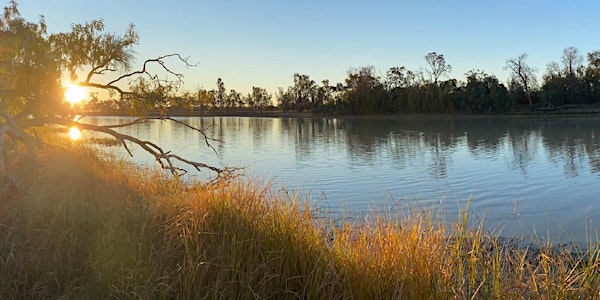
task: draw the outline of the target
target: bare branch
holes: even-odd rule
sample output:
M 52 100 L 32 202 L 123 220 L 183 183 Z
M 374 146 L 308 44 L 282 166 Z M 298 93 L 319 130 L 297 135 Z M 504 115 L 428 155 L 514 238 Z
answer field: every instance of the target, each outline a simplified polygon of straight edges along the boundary
M 85 81 L 87 83 L 89 83 L 93 75 L 99 75 L 104 74 L 104 71 L 118 71 L 115 69 L 107 68 L 111 61 L 112 61 L 117 57 L 113 56 L 109 56 L 101 63 L 97 66 L 93 67 L 88 74 Z
M 131 92 L 127 92 L 116 86 L 111 84 L 100 84 L 96 83 L 85 82 L 80 84 L 80 85 L 86 87 L 92 87 L 102 89 L 112 90 L 116 91 L 121 95 L 133 94 Z
M 205 132 L 206 128 L 197 128 L 186 123 L 175 119 L 171 117 L 167 116 L 160 116 L 158 117 L 150 117 L 138 118 L 131 122 L 120 124 L 109 125 L 105 125 L 99 126 L 104 128 L 111 129 L 127 127 L 139 124 L 147 123 L 149 120 L 153 120 L 170 121 L 183 126 L 187 128 L 197 132 L 201 134 L 205 141 L 206 146 L 213 150 L 213 151 L 218 157 L 218 153 L 211 143 L 212 142 L 217 142 L 221 143 L 224 141 L 209 137 Z
M 147 119 L 152 119 L 167 120 L 171 121 L 177 124 L 183 125 L 189 129 L 199 132 L 204 138 L 207 147 L 211 148 L 216 155 L 218 156 L 218 154 L 215 148 L 210 143 L 210 141 L 223 143 L 223 141 L 216 139 L 208 137 L 204 131 L 207 129 L 202 129 L 194 127 L 186 123 L 179 121 L 168 116 L 162 116 L 158 117 L 150 117 Z
M 139 118 L 131 122 L 121 124 L 107 125 L 103 125 L 100 127 L 108 128 L 110 129 L 127 127 L 134 125 L 146 123 L 148 122 L 148 118 Z
M 121 97 L 126 97 L 138 99 L 146 97 L 138 92 L 131 91 L 127 91 L 116 85 L 122 80 L 133 77 L 137 75 L 147 75 L 151 80 L 151 81 L 160 83 L 163 82 L 169 83 L 174 82 L 182 82 L 183 78 L 183 74 L 175 72 L 165 64 L 165 59 L 172 57 L 175 57 L 185 64 L 186 67 L 193 67 L 198 64 L 191 64 L 188 62 L 189 58 L 185 58 L 175 52 L 174 54 L 165 55 L 154 59 L 149 59 L 145 61 L 141 69 L 136 71 L 121 75 L 121 76 L 106 83 L 91 82 L 92 76 L 95 74 L 102 74 L 106 71 L 115 71 L 108 67 L 110 63 L 110 57 L 103 61 L 99 66 L 93 67 L 91 71 L 89 72 L 85 81 L 79 84 L 82 86 L 114 91 L 120 94 Z M 151 74 L 148 70 L 150 64 L 157 63 L 163 70 L 169 74 L 174 75 L 176 79 L 172 81 L 168 80 L 161 80 L 158 78 L 158 74 Z
M 166 71 L 170 74 L 175 75 L 178 80 L 182 80 L 180 79 L 183 78 L 183 75 L 179 73 L 176 73 L 167 67 L 164 63 L 165 58 L 173 57 L 177 57 L 180 61 L 184 62 L 187 67 L 191 67 L 196 65 L 189 64 L 188 58 L 184 58 L 179 54 L 175 53 L 175 54 L 164 55 L 154 59 L 149 59 L 145 61 L 141 70 L 135 71 L 121 76 L 113 80 L 105 85 L 110 86 L 126 78 L 131 77 L 135 75 L 146 74 L 152 78 L 155 78 L 155 76 L 150 75 L 147 70 L 147 65 L 150 63 L 157 63 Z
M 534 74 L 536 70 L 527 65 L 526 60 L 528 56 L 525 52 L 515 58 L 511 58 L 506 60 L 506 68 L 511 69 L 513 78 L 518 79 L 519 83 L 522 85 L 528 100 L 530 106 L 533 105 L 531 95 L 531 90 L 535 84 L 535 74 Z
M 232 175 L 237 169 L 222 169 L 199 162 L 188 160 L 163 149 L 163 148 L 152 142 L 145 140 L 141 140 L 132 136 L 115 131 L 112 129 L 122 125 L 102 126 L 78 122 L 58 117 L 45 117 L 43 118 L 28 120 L 25 125 L 25 128 L 42 126 L 46 124 L 54 124 L 69 127 L 76 126 L 83 130 L 99 132 L 110 135 L 120 141 L 130 156 L 133 156 L 127 144 L 127 141 L 137 145 L 147 152 L 152 155 L 159 164 L 162 169 L 170 171 L 173 175 L 178 176 L 186 173 L 186 170 L 176 166 L 174 162 L 178 161 L 191 166 L 200 171 L 207 169 L 216 173 L 220 177 Z M 194 127 L 190 127 L 204 135 L 206 141 L 213 140 L 205 136 L 204 132 Z M 124 126 L 130 126 L 134 124 L 140 123 L 145 119 L 139 119 Z M 177 122 L 175 119 L 167 118 L 169 120 Z M 207 142 L 210 148 L 215 149 Z

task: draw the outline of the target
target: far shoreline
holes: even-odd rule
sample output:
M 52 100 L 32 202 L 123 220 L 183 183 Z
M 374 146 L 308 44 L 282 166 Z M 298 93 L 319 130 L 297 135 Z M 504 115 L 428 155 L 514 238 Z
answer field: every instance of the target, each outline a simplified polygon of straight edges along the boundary
M 320 113 L 314 113 L 310 111 L 301 112 L 289 111 L 285 112 L 280 110 L 256 111 L 173 111 L 162 114 L 152 112 L 147 116 L 151 117 L 159 117 L 163 116 L 174 117 L 253 117 L 258 118 L 262 117 L 275 118 L 361 118 L 384 119 L 411 118 L 436 118 L 459 117 L 525 117 L 529 116 L 533 117 L 548 116 L 593 116 L 600 115 L 600 105 L 582 105 L 569 107 L 567 106 L 553 109 L 537 108 L 524 108 L 510 112 L 499 114 L 479 114 L 459 113 L 437 114 L 383 114 L 361 115 L 328 114 Z M 78 115 L 87 116 L 130 117 L 136 117 L 134 115 L 119 111 L 100 111 L 96 112 L 79 112 Z

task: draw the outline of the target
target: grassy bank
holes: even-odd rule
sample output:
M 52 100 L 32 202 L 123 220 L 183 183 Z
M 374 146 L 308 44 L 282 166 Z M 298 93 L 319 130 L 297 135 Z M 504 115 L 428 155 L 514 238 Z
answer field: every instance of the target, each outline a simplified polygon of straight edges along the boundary
M 571 249 L 544 247 L 537 251 L 513 247 L 473 226 L 463 219 L 453 225 L 444 225 L 433 215 L 415 213 L 401 218 L 401 222 L 387 222 L 382 215 L 361 223 L 333 224 L 325 218 L 321 218 L 302 200 L 291 196 L 273 195 L 268 188 L 242 178 L 231 183 L 207 186 L 182 184 L 153 171 L 136 169 L 122 162 L 99 158 L 95 152 L 85 147 L 58 141 L 53 145 L 27 156 L 14 145 L 7 145 L 8 168 L 20 181 L 20 191 L 0 191 L 0 299 L 7 299 L 383 299 L 578 299 L 600 299 L 600 251 L 592 242 L 587 252 L 574 255 Z

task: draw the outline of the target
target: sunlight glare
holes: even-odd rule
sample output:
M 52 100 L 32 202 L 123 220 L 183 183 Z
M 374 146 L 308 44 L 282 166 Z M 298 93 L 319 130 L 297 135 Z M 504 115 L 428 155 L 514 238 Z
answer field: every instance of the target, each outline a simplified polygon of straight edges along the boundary
M 64 94 L 66 100 L 72 105 L 73 105 L 80 102 L 85 99 L 88 95 L 88 91 L 84 88 L 78 85 L 74 84 L 73 84 L 69 86 L 68 86 Z
M 68 135 L 71 140 L 78 140 L 81 136 L 81 132 L 78 127 L 74 126 L 69 129 Z

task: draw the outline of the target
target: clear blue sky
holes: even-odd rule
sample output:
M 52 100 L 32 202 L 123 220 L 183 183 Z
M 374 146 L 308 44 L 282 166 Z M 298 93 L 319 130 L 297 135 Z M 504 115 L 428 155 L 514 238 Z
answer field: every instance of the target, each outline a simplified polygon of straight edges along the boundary
M 19 7 L 23 16 L 30 20 L 37 20 L 39 15 L 44 15 L 50 32 L 67 31 L 71 24 L 103 18 L 108 31 L 120 33 L 125 31 L 129 23 L 135 23 L 141 41 L 136 48 L 138 62 L 161 55 L 177 52 L 200 64 L 195 69 L 183 70 L 187 87 L 192 90 L 197 87 L 216 88 L 216 78 L 221 76 L 227 88 L 247 92 L 254 86 L 261 86 L 274 93 L 277 87 L 291 86 L 293 73 L 308 74 L 314 81 L 329 79 L 333 84 L 343 81 L 349 68 L 373 65 L 382 75 L 392 66 L 405 66 L 413 71 L 426 65 L 424 57 L 428 52 L 435 51 L 444 55 L 453 68 L 450 76 L 464 81 L 467 70 L 478 69 L 495 75 L 504 83 L 509 73 L 503 69 L 506 59 L 525 53 L 529 54 L 528 64 L 538 69 L 537 76 L 541 77 L 550 61 L 560 62 L 563 48 L 574 46 L 584 55 L 588 52 L 600 49 L 600 1 L 557 0 L 465 1 L 318 1 L 314 0 L 296 1 L 226 1 L 147 1 L 19 0 Z M 3 0 L 4 7 L 9 3 Z

